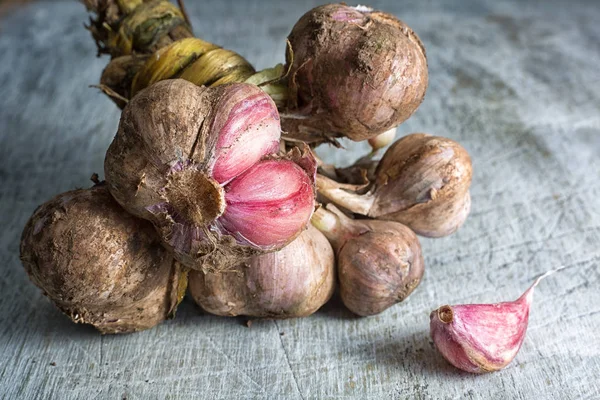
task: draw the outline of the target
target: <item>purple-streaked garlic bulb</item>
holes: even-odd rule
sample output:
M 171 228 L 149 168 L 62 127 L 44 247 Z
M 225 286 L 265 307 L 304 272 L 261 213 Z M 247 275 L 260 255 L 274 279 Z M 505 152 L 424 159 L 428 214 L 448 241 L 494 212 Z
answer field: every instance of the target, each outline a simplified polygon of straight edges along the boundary
M 472 176 L 471 160 L 466 150 L 453 140 L 421 133 L 415 133 L 404 137 L 394 143 L 386 152 L 378 164 L 373 183 L 366 194 L 355 193 L 333 180 L 323 176 L 317 176 L 317 185 L 319 193 L 329 200 L 355 213 L 373 218 L 400 222 L 408 226 L 419 235 L 430 237 L 442 237 L 454 232 L 465 222 L 470 210 L 471 200 L 469 192 Z
M 375 315 L 408 297 L 419 284 L 424 272 L 424 263 L 418 238 L 409 228 L 397 222 L 373 220 L 356 220 L 350 219 L 332 205 L 328 205 L 326 209 L 318 208 L 312 218 L 313 225 L 323 232 L 332 244 L 336 252 L 339 283 L 342 301 L 350 311 L 361 316 Z
M 353 7 L 342 4 L 329 4 L 314 8 L 303 15 L 295 25 L 288 37 L 291 50 L 286 58 L 290 71 L 288 76 L 289 96 L 288 109 L 282 114 L 283 128 L 293 136 L 310 142 L 319 137 L 323 139 L 340 136 L 345 136 L 355 141 L 365 140 L 376 136 L 398 125 L 411 116 L 423 100 L 428 83 L 427 61 L 424 48 L 418 36 L 403 22 L 391 15 L 362 6 Z
M 328 241 L 316 228 L 311 226 L 292 242 L 279 251 L 255 256 L 231 269 L 215 272 L 191 271 L 189 278 L 189 287 L 190 293 L 198 305 L 209 313 L 225 316 L 233 316 L 242 315 L 255 317 L 287 318 L 308 316 L 318 310 L 331 296 L 335 288 L 335 270 L 334 253 Z
M 288 156 L 279 156 L 280 123 L 277 109 L 271 98 L 256 86 L 248 84 L 230 84 L 211 88 L 199 87 L 189 82 L 178 79 L 161 81 L 144 90 L 132 99 L 123 111 L 118 132 L 108 150 L 105 161 L 105 174 L 111 194 L 128 212 L 152 222 L 166 246 L 174 252 L 176 258 L 191 268 L 208 270 L 228 267 L 251 255 L 278 250 L 291 241 L 304 230 L 314 209 L 314 158 L 308 149 L 302 155 L 297 149 Z

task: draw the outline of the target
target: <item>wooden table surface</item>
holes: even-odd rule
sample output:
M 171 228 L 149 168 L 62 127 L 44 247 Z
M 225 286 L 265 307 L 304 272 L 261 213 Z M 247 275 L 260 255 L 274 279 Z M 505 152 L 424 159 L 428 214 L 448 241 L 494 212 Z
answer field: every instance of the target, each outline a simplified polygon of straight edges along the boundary
M 422 240 L 427 269 L 422 284 L 407 301 L 371 318 L 356 318 L 335 298 L 315 315 L 305 319 L 255 321 L 249 329 L 240 320 L 203 315 L 191 301 L 185 300 L 175 319 L 143 333 L 119 336 L 101 336 L 89 327 L 76 325 L 60 314 L 27 278 L 18 257 L 20 231 L 36 206 L 59 192 L 89 185 L 90 173 L 102 171 L 104 152 L 116 131 L 119 112 L 111 102 L 87 85 L 96 84 L 107 59 L 96 59 L 94 44 L 82 25 L 87 17 L 84 7 L 74 1 L 37 1 L 4 13 L 0 20 L 0 392 L 2 399 L 322 399 L 345 398 L 368 399 L 516 399 L 600 399 L 600 37 L 600 8 L 597 1 L 461 1 L 373 0 L 372 5 L 395 14 L 412 26 L 426 45 L 431 81 L 423 106 L 400 130 L 402 134 L 421 131 L 454 138 L 467 148 L 473 158 L 472 212 L 465 226 L 450 238 Z M 443 304 L 502 301 L 516 298 L 540 273 L 562 265 L 571 267 L 542 282 L 536 291 L 526 341 L 512 365 L 500 372 L 477 377 L 456 371 L 434 349 L 428 333 L 429 311 Z M 190 1 L 186 3 L 197 35 L 240 52 L 261 69 L 283 60 L 285 37 L 298 17 L 318 2 L 312 1 Z M 348 144 L 348 151 L 320 150 L 328 159 L 347 164 L 365 151 L 365 145 Z

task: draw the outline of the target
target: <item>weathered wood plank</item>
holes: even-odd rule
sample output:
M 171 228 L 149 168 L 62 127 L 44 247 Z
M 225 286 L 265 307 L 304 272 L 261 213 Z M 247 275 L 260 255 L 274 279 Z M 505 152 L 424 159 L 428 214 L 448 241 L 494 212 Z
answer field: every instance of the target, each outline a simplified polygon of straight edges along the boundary
M 87 17 L 82 6 L 72 1 L 34 2 L 2 19 L 0 28 L 0 264 L 0 397 L 6 399 L 126 399 L 250 398 L 321 399 L 454 398 L 591 399 L 600 397 L 600 270 L 600 25 L 600 9 L 594 1 L 499 2 L 493 1 L 378 1 L 372 4 L 401 16 L 419 33 L 427 48 L 431 82 L 425 102 L 400 132 L 424 131 L 457 139 L 470 151 L 474 162 L 473 211 L 464 228 L 453 237 L 423 241 L 427 270 L 423 283 L 407 301 L 374 318 L 355 318 L 335 299 L 311 318 L 285 321 L 258 321 L 248 329 L 237 320 L 202 315 L 190 301 L 184 303 L 175 319 L 145 333 L 103 338 L 90 328 L 74 325 L 59 313 L 27 279 L 17 256 L 20 231 L 35 206 L 57 193 L 79 186 L 88 186 L 90 173 L 102 171 L 104 152 L 116 130 L 118 111 L 109 100 L 86 86 L 96 83 L 106 60 L 96 60 L 93 44 L 81 25 Z M 536 291 L 527 339 L 515 361 L 503 372 L 473 377 L 456 371 L 435 352 L 428 336 L 429 311 L 444 303 L 501 301 L 516 297 L 538 274 L 562 264 L 573 267 L 544 281 Z M 261 68 L 283 60 L 285 37 L 296 19 L 316 1 L 208 1 L 187 3 L 197 34 L 241 53 Z M 330 159 L 347 164 L 366 150 L 364 145 L 350 145 L 347 153 L 322 149 Z

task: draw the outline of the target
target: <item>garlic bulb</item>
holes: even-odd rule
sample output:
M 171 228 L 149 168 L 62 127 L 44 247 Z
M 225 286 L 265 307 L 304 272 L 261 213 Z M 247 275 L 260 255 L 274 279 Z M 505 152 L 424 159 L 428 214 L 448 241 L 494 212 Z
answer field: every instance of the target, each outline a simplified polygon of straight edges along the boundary
M 102 333 L 120 333 L 137 331 L 150 328 L 165 320 L 173 312 L 185 293 L 187 273 L 167 250 L 163 248 L 151 224 L 129 214 L 116 203 L 104 185 L 98 185 L 92 188 L 75 190 L 58 195 L 36 209 L 24 229 L 21 241 L 21 261 L 30 278 L 57 307 L 77 323 L 91 324 Z
M 353 220 L 331 205 L 317 209 L 311 222 L 328 237 L 336 250 L 339 282 L 342 300 L 348 309 L 361 316 L 375 315 L 408 297 L 420 282 L 424 271 L 424 264 L 419 241 L 415 234 L 407 227 L 397 222 L 373 220 Z
M 287 54 L 287 62 L 290 69 L 288 82 L 289 92 L 288 109 L 282 112 L 282 122 L 284 130 L 296 138 L 308 142 L 321 141 L 338 136 L 344 136 L 355 141 L 370 139 L 400 124 L 410 117 L 423 101 L 428 83 L 427 61 L 423 44 L 412 29 L 394 16 L 383 12 L 340 4 L 328 4 L 313 8 L 301 17 L 294 26 L 288 38 L 293 53 Z
M 257 87 L 249 84 L 232 84 L 209 88 L 201 87 L 179 79 L 161 81 L 142 91 L 132 99 L 123 111 L 118 132 L 108 150 L 105 161 L 105 174 L 111 194 L 128 212 L 152 222 L 166 246 L 173 251 L 176 258 L 190 268 L 207 270 L 228 267 L 249 256 L 279 249 L 291 241 L 304 230 L 314 209 L 313 164 L 312 154 L 307 149 L 302 155 L 298 149 L 286 156 L 279 156 L 280 125 L 277 109 L 270 97 Z
M 336 204 L 358 214 L 378 219 L 396 221 L 404 224 L 420 235 L 430 237 L 439 237 L 448 235 L 456 231 L 464 222 L 469 214 L 471 202 L 469 191 L 472 175 L 471 160 L 466 150 L 457 143 L 449 139 L 419 133 L 406 136 L 395 142 L 386 152 L 377 166 L 374 179 L 367 193 L 361 194 L 349 190 L 347 186 L 321 175 L 317 176 L 317 186 L 319 194 Z
M 253 257 L 230 270 L 206 274 L 200 271 L 190 272 L 189 283 L 190 293 L 198 305 L 208 312 L 218 315 L 229 316 L 242 315 L 256 317 L 286 318 L 307 316 L 313 313 L 326 303 L 333 293 L 335 285 L 334 253 L 328 241 L 315 227 L 310 227 L 291 243 L 279 251 Z

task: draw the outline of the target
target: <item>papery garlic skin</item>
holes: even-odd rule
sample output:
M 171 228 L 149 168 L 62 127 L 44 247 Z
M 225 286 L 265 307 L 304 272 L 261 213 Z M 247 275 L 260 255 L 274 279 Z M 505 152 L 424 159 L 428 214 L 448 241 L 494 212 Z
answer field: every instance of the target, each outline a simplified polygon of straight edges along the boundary
M 432 312 L 430 316 L 430 326 L 431 336 L 436 347 L 448 362 L 465 372 L 480 373 L 497 371 L 507 366 L 517 354 L 525 338 L 534 289 L 541 279 L 556 271 L 551 271 L 538 278 L 532 286 L 520 297 L 516 301 L 491 304 L 445 305 Z
M 424 48 L 415 31 L 394 16 L 381 12 L 351 7 L 344 4 L 328 4 L 313 8 L 301 17 L 294 26 L 288 38 L 293 53 L 289 52 L 286 58 L 289 67 L 288 84 L 289 90 L 288 109 L 282 113 L 283 129 L 294 137 L 308 142 L 323 141 L 330 137 L 345 136 L 354 141 L 366 140 L 397 126 L 410 117 L 423 101 L 428 83 L 427 61 Z
M 325 234 L 336 250 L 340 293 L 344 305 L 355 314 L 362 316 L 376 315 L 407 298 L 419 284 L 424 272 L 424 262 L 418 237 L 409 228 L 397 222 L 373 220 L 352 220 L 332 205 L 328 205 L 327 209 L 319 208 L 310 222 Z
M 88 189 L 79 189 L 60 194 L 37 208 L 23 230 L 20 247 L 21 261 L 31 281 L 40 288 L 52 303 L 76 323 L 90 324 L 104 334 L 135 332 L 153 327 L 172 315 L 183 296 L 187 282 L 187 272 L 161 244 L 151 224 L 126 212 L 112 198 L 105 185 L 100 184 Z
M 138 93 L 124 109 L 117 134 L 106 153 L 105 174 L 110 193 L 128 212 L 152 222 L 166 247 L 173 251 L 176 258 L 190 268 L 207 270 L 231 266 L 243 258 L 282 248 L 304 230 L 314 209 L 313 177 L 309 162 L 279 156 L 280 123 L 277 108 L 269 96 L 256 86 L 237 83 L 210 88 L 200 87 L 181 79 L 161 81 Z M 304 158 L 313 157 L 308 150 Z
M 286 318 L 305 317 L 315 312 L 329 300 L 335 290 L 335 265 L 333 249 L 323 234 L 309 224 L 308 229 L 292 242 L 279 251 L 252 257 L 231 270 L 213 273 L 206 273 L 199 271 L 191 271 L 189 278 L 189 292 L 197 304 L 206 311 L 215 315 L 230 316 L 244 315 L 254 317 Z

